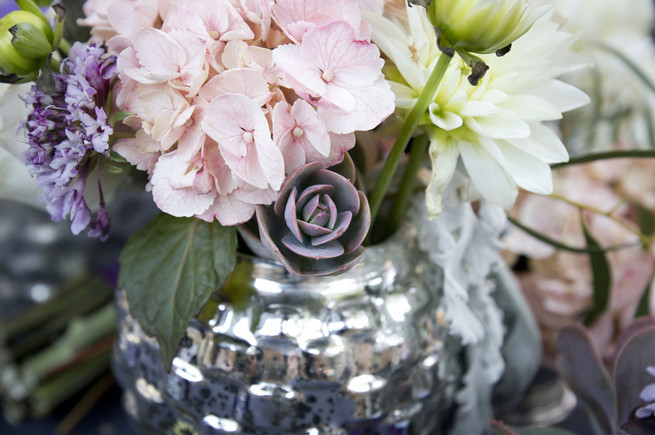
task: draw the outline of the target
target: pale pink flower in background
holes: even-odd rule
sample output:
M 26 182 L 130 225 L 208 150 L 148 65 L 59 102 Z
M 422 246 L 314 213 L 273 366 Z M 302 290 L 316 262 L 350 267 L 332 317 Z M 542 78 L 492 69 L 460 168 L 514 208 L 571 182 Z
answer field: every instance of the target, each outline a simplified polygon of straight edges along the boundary
M 313 108 L 303 100 L 297 100 L 292 107 L 285 103 L 278 103 L 273 109 L 273 138 L 285 158 L 285 167 L 288 174 L 303 165 L 309 160 L 318 161 L 325 159 L 330 155 L 330 139 L 327 129 Z
M 514 227 L 505 239 L 506 246 L 510 251 L 527 256 L 530 260 L 529 270 L 518 275 L 525 293 L 542 328 L 546 350 L 553 357 L 557 331 L 567 323 L 579 322 L 584 312 L 590 308 L 594 282 L 588 255 L 562 251 L 537 240 Z M 613 350 L 615 340 L 632 321 L 639 301 L 653 273 L 653 258 L 651 253 L 643 249 L 636 235 L 616 222 L 601 214 L 585 211 L 583 215 L 588 229 L 602 247 L 626 245 L 630 247 L 605 253 L 611 269 L 611 297 L 606 310 L 590 328 L 603 354 L 608 357 Z M 618 160 L 600 162 L 558 170 L 558 175 L 555 179 L 555 192 L 568 199 L 606 212 L 613 211 L 612 216 L 636 227 L 630 207 L 622 204 L 622 197 L 628 197 L 622 189 L 620 175 L 626 168 L 626 162 Z M 559 200 L 535 195 L 524 195 L 519 200 L 514 214 L 521 223 L 551 238 L 576 247 L 585 247 L 585 241 L 578 208 Z
M 281 153 L 272 140 L 267 120 L 259 105 L 246 96 L 238 94 L 225 94 L 214 99 L 210 102 L 207 114 L 203 120 L 202 125 L 208 136 L 216 141 L 227 166 L 242 180 L 260 189 L 272 188 L 278 190 L 284 178 L 284 161 Z
M 301 42 L 304 34 L 311 27 L 324 25 L 337 21 L 345 21 L 354 29 L 359 29 L 361 24 L 361 14 L 357 0 L 334 0 L 330 2 L 326 2 L 321 0 L 277 0 L 273 5 L 271 9 L 276 21 L 285 33 L 295 42 Z
M 310 28 L 305 34 L 300 45 L 289 44 L 278 47 L 273 51 L 273 58 L 283 72 L 285 84 L 307 100 L 314 102 L 318 107 L 318 112 L 325 123 L 329 131 L 336 133 L 349 133 L 355 130 L 368 130 L 376 126 L 394 111 L 394 96 L 380 71 L 383 64 L 379 51 L 376 46 L 368 42 L 355 40 L 355 30 L 345 22 L 335 22 L 327 25 Z
M 231 4 L 237 9 L 242 17 L 251 24 L 251 28 L 255 34 L 255 38 L 265 42 L 272 37 L 276 39 L 275 35 L 270 35 L 272 23 L 271 8 L 271 2 L 268 0 L 230 0 Z

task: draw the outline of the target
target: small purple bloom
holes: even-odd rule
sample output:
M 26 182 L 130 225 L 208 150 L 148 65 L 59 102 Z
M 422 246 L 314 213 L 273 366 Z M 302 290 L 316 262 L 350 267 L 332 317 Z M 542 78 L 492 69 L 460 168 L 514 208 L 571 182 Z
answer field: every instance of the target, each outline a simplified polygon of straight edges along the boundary
M 71 232 L 78 234 L 87 227 L 89 237 L 98 237 L 105 241 L 108 235 L 109 221 L 102 196 L 102 189 L 98 182 L 100 202 L 98 212 L 93 216 L 84 198 L 87 178 L 96 163 L 100 154 L 109 155 L 109 138 L 113 131 L 103 107 L 108 97 L 111 81 L 116 75 L 116 57 L 107 55 L 103 47 L 91 44 L 74 43 L 69 52 L 69 56 L 62 64 L 61 73 L 53 73 L 53 89 L 46 93 L 34 85 L 25 102 L 31 104 L 33 111 L 26 124 L 29 148 L 25 155 L 27 165 L 42 191 L 40 198 L 55 221 L 71 218 Z

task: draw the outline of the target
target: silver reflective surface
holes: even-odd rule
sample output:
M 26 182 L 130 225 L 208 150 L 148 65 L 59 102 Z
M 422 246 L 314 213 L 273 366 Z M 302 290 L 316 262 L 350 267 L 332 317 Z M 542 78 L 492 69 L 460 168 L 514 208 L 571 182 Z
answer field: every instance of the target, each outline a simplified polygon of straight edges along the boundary
M 118 380 L 125 390 L 125 404 L 128 412 L 146 433 L 170 433 L 174 430 L 203 434 L 431 434 L 439 431 L 441 417 L 458 383 L 457 375 L 447 379 L 444 363 L 457 358 L 441 359 L 447 330 L 439 304 L 441 290 L 427 284 L 441 282 L 441 273 L 417 247 L 417 230 L 409 224 L 388 242 L 368 249 L 362 262 L 344 274 L 319 278 L 304 278 L 289 274 L 277 264 L 255 258 L 241 258 L 242 270 L 247 270 L 246 279 L 240 279 L 245 300 L 233 301 L 216 294 L 208 304 L 213 314 L 206 322 L 193 319 L 168 374 L 162 370 L 157 344 L 144 334 L 130 314 L 124 293 L 118 293 L 119 338 L 115 347 L 114 366 Z

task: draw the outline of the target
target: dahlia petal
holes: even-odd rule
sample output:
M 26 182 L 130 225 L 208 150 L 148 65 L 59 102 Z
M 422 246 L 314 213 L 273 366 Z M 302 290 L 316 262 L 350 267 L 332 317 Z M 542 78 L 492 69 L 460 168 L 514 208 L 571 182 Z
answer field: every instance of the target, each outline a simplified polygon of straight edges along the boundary
M 459 141 L 458 146 L 463 162 L 474 186 L 483 197 L 493 203 L 507 209 L 512 207 L 518 194 L 517 186 L 503 167 L 494 157 L 481 146 L 465 141 Z
M 426 189 L 426 203 L 429 217 L 432 218 L 437 216 L 442 210 L 442 200 L 443 192 L 455 173 L 459 156 L 459 150 L 455 144 L 443 144 L 435 137 L 431 134 L 429 151 L 432 162 L 432 172 L 431 179 Z
M 531 95 L 515 95 L 499 105 L 504 109 L 508 110 L 518 115 L 523 119 L 527 121 L 544 121 L 557 120 L 562 118 L 561 111 L 551 102 L 543 98 Z
M 523 139 L 516 139 L 508 140 L 507 142 L 518 148 L 539 158 L 547 163 L 554 163 L 565 162 L 569 160 L 568 152 L 561 140 L 554 131 L 550 128 L 541 124 L 531 122 L 530 126 L 532 134 L 529 138 Z
M 536 193 L 546 195 L 552 193 L 553 186 L 550 166 L 542 160 L 528 153 L 522 151 L 513 146 L 500 141 L 498 145 L 503 154 L 508 171 L 511 176 L 518 185 L 526 190 Z
M 583 106 L 587 104 L 591 101 L 588 95 L 574 86 L 557 79 L 551 79 L 538 84 L 531 90 L 531 94 L 544 99 L 550 102 L 562 112 L 566 112 Z
M 454 113 L 449 111 L 444 110 L 442 111 L 436 103 L 431 103 L 428 109 L 429 111 L 429 116 L 432 123 L 441 128 L 447 131 L 453 130 L 463 125 L 463 121 L 461 117 Z
M 530 127 L 525 121 L 518 117 L 505 114 L 501 114 L 493 117 L 487 117 L 467 118 L 466 125 L 478 134 L 494 139 L 506 139 L 525 138 L 530 135 Z

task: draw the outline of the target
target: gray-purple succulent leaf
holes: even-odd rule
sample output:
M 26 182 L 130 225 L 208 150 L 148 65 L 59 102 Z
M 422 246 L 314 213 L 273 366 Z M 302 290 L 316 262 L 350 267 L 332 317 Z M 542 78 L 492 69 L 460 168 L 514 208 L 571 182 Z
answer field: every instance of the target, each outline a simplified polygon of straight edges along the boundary
M 370 225 L 370 212 L 365 194 L 357 190 L 350 179 L 318 163 L 312 163 L 299 168 L 287 177 L 280 190 L 275 204 L 271 207 L 260 206 L 257 210 L 257 219 L 262 243 L 291 272 L 303 275 L 324 275 L 344 270 L 356 262 L 363 253 L 362 243 Z M 346 169 L 353 163 L 348 159 L 351 164 L 340 164 L 338 169 L 345 169 L 348 176 L 354 177 L 355 171 Z

